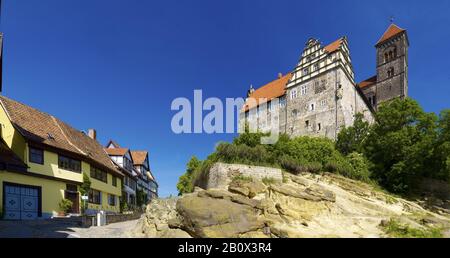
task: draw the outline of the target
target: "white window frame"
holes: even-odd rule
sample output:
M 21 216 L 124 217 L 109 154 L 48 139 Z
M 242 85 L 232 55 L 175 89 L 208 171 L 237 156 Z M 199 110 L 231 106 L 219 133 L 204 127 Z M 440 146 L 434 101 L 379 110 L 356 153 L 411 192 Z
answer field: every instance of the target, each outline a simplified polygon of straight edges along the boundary
M 293 99 L 297 98 L 297 89 L 293 89 L 290 93 L 290 98 Z
M 307 87 L 308 89 L 307 85 L 302 85 L 301 88 L 301 95 L 306 95 L 307 93 Z

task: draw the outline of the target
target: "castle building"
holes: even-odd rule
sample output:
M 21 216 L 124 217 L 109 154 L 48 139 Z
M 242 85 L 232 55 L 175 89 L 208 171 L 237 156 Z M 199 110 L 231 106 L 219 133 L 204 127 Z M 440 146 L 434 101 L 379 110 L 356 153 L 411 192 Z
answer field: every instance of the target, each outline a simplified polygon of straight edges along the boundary
M 406 31 L 393 24 L 391 24 L 376 45 L 377 59 L 376 57 L 377 75 L 370 78 L 360 83 L 355 82 L 352 62 L 347 38 L 343 37 L 328 45 L 324 46 L 316 39 L 310 38 L 306 44 L 297 66 L 289 73 L 285 75 L 279 74 L 277 79 L 255 90 L 251 87 L 247 95 L 247 100 L 240 115 L 240 122 L 244 121 L 261 131 L 269 131 L 276 127 L 280 133 L 285 133 L 293 137 L 300 136 L 320 136 L 335 139 L 341 129 L 352 125 L 356 114 L 361 113 L 367 121 L 371 123 L 375 120 L 373 114 L 381 103 L 398 97 L 403 98 L 407 96 L 407 53 L 409 44 Z

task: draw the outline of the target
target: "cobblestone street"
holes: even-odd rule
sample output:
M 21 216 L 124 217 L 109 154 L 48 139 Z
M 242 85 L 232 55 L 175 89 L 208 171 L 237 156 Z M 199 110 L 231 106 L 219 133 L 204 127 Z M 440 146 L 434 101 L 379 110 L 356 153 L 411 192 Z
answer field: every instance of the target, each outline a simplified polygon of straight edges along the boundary
M 134 229 L 138 220 L 129 221 L 111 224 L 103 227 L 95 227 L 85 228 L 75 227 L 59 222 L 48 220 L 41 221 L 0 221 L 0 238 L 125 238 L 129 237 L 128 233 Z

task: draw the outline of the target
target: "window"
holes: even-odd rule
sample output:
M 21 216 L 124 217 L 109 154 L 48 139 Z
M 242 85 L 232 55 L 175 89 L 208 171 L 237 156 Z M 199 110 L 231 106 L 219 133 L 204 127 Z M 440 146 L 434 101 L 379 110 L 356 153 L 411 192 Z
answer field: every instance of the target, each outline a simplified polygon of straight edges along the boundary
M 302 85 L 301 88 L 301 95 L 306 95 L 307 93 L 307 85 Z
M 293 99 L 297 98 L 297 90 L 295 89 L 291 91 L 291 99 Z
M 390 78 L 394 76 L 394 68 L 392 67 L 388 69 L 388 78 Z
M 115 187 L 117 187 L 117 177 L 113 176 L 112 179 L 112 185 Z
M 315 104 L 313 103 L 314 104 L 310 104 L 310 111 L 314 111 L 315 109 Z
M 248 120 L 249 116 L 249 111 L 246 111 L 245 114 L 245 120 Z
M 268 112 L 272 112 L 273 111 L 272 108 L 272 104 L 270 100 L 267 104 L 267 108 Z
M 309 74 L 309 68 L 304 68 L 303 70 L 303 74 L 304 76 Z
M 81 173 L 81 161 L 73 159 L 63 156 L 60 155 L 58 158 L 58 167 L 61 169 L 69 170 L 69 171 Z
M 296 109 L 295 108 L 292 112 L 293 116 L 296 117 L 298 116 L 298 110 Z
M 91 189 L 89 190 L 88 201 L 89 203 L 94 204 L 100 205 L 101 203 L 101 192 L 93 189 Z
M 306 120 L 305 123 L 305 127 L 308 128 L 309 126 L 309 120 Z
M 325 100 L 327 99 L 324 99 L 320 101 L 320 105 L 322 106 L 325 106 L 327 101 Z
M 284 108 L 286 105 L 286 100 L 285 96 L 281 96 L 283 97 L 280 97 L 279 102 L 280 107 Z
M 319 69 L 319 65 L 317 62 L 315 65 L 314 63 L 313 70 L 314 71 L 318 71 Z
M 116 196 L 108 194 L 108 204 L 111 206 L 116 206 Z
M 29 150 L 29 159 L 31 163 L 42 164 L 44 164 L 44 152 L 42 149 L 38 149 L 30 147 Z
M 90 174 L 91 178 L 92 178 L 96 179 L 105 183 L 107 183 L 107 173 L 101 170 L 91 166 Z
M 318 131 L 321 131 L 321 123 L 318 123 Z

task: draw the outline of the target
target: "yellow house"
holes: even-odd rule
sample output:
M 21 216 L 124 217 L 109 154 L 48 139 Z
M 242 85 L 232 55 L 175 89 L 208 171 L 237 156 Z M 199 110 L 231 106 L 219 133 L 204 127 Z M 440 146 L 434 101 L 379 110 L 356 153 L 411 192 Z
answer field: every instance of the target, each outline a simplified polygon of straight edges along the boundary
M 90 177 L 91 185 L 87 200 L 88 206 L 87 212 L 93 212 L 97 210 L 103 210 L 107 212 L 120 212 L 119 199 L 122 193 L 122 183 L 123 175 L 117 168 L 95 138 L 95 134 L 92 130 L 88 135 L 73 128 L 55 117 L 0 95 L 0 127 L 3 152 L 15 157 L 14 161 L 20 160 L 19 164 L 1 165 L 0 159 L 0 208 L 4 219 L 26 219 L 47 218 L 57 215 L 60 211 L 59 203 L 64 199 L 70 199 L 73 204 L 69 213 L 80 214 L 81 203 L 80 188 L 83 182 L 83 173 Z

